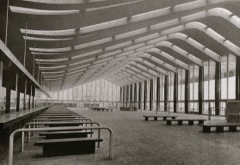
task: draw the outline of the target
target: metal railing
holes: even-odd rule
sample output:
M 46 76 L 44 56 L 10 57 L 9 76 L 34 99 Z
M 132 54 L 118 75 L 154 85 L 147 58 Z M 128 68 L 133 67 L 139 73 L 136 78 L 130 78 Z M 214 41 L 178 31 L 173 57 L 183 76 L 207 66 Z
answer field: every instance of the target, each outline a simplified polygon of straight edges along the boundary
M 25 124 L 24 128 L 26 128 L 31 129 L 31 125 L 33 128 L 37 128 L 39 125 L 52 124 L 57 124 L 62 122 L 31 122 L 26 124 Z M 27 137 L 27 142 L 30 142 L 31 135 L 29 131 L 26 131 L 24 132 L 22 132 L 21 148 L 21 152 L 25 151 L 24 150 L 24 142 L 25 132 L 26 132 L 27 132 L 28 136 Z M 91 126 L 95 124 L 96 125 L 100 127 L 100 124 L 96 122 L 67 122 L 70 124 L 86 124 L 87 127 L 87 124 L 91 124 Z M 98 138 L 100 138 L 100 130 L 98 130 Z M 100 142 L 98 142 L 98 147 L 100 147 Z
M 113 137 L 113 133 L 111 129 L 106 127 L 57 127 L 53 128 L 24 128 L 16 130 L 12 132 L 9 138 L 9 152 L 8 161 L 8 165 L 13 165 L 13 153 L 14 141 L 14 137 L 17 133 L 24 132 L 32 132 L 49 131 L 59 131 L 76 130 L 108 130 L 109 132 L 109 159 L 112 160 L 113 158 L 112 143 Z

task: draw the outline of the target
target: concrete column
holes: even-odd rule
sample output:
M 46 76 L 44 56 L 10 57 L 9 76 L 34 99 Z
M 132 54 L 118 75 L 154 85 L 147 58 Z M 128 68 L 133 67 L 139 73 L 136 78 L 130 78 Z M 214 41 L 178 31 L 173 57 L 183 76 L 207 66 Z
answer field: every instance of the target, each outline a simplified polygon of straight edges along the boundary
M 3 77 L 3 63 L 4 62 L 0 61 L 0 93 L 2 93 Z
M 123 88 L 123 96 L 122 100 L 123 102 L 122 106 L 126 105 L 125 104 L 125 86 L 121 87 Z
M 150 91 L 149 89 L 150 95 L 150 102 L 149 104 L 150 108 L 150 112 L 152 110 L 153 98 L 153 79 L 150 79 Z
M 5 111 L 6 115 L 8 113 L 10 113 L 10 102 L 11 94 L 11 90 L 8 86 L 6 89 L 6 106 Z
M 137 99 L 137 83 L 134 83 L 134 107 L 138 108 L 137 107 L 136 105 Z
M 147 96 L 147 81 L 144 81 L 144 110 L 146 110 L 146 106 Z
M 185 70 L 185 113 L 188 113 L 189 111 L 189 106 L 190 92 L 190 82 L 189 84 L 190 80 L 190 74 L 189 70 Z
M 26 101 L 27 89 L 27 80 L 24 80 L 25 84 L 24 82 L 24 92 L 23 105 L 23 110 L 26 110 L 27 109 L 26 105 Z
M 220 105 L 219 100 L 220 102 L 221 94 L 221 62 L 216 62 L 215 77 L 215 105 L 216 109 L 215 110 L 216 115 L 220 115 L 220 110 L 219 112 Z
M 240 57 L 238 56 L 236 56 L 236 100 L 240 100 Z
M 32 98 L 32 104 L 31 108 L 34 109 L 35 105 L 34 104 L 35 90 L 35 86 L 33 84 L 32 86 L 31 90 L 32 88 L 32 94 L 31 92 Z
M 199 66 L 199 91 L 198 95 L 199 101 L 199 114 L 202 114 L 203 110 L 203 106 L 204 92 L 204 68 L 203 66 Z
M 5 109 L 5 113 L 10 113 L 11 101 L 11 90 L 15 90 L 16 86 L 16 72 L 15 72 L 11 70 L 3 70 L 2 73 L 3 73 L 2 76 L 2 87 L 3 85 L 6 89 L 6 98 Z M 15 106 L 14 110 L 16 108 Z
M 178 107 L 178 73 L 174 73 L 174 111 L 176 114 L 177 111 L 177 107 L 178 109 L 177 105 Z
M 129 98 L 129 85 L 127 85 L 126 88 L 126 106 L 128 106 Z
M 169 85 L 169 76 L 167 75 L 165 75 L 164 90 L 164 111 L 167 112 L 168 111 L 167 107 L 168 109 L 168 99 L 169 95 L 168 97 L 169 93 L 168 87 Z
M 157 112 L 159 110 L 160 98 L 160 77 L 157 77 L 157 81 L 156 94 L 156 106 Z
M 130 99 L 129 102 L 130 100 L 130 105 L 132 105 L 133 95 L 133 91 L 132 93 L 133 89 L 133 84 L 131 84 L 129 85 L 130 91 L 129 96 L 130 94 Z
M 138 91 L 139 89 L 138 96 L 139 100 L 138 101 L 138 109 L 141 109 L 141 105 L 142 97 L 141 98 L 142 94 L 142 82 L 139 82 L 139 86 Z
M 122 86 L 122 106 L 124 106 L 125 96 L 125 86 Z
M 123 102 L 123 87 L 120 87 L 120 102 Z
M 7 45 L 8 33 L 8 24 L 9 20 L 8 22 L 9 15 L 8 17 L 9 13 L 9 10 L 8 5 L 9 1 L 7 0 L 3 0 L 5 1 L 1 1 L 0 6 L 0 10 L 2 15 L 1 18 L 1 33 L 0 38 L 5 44 L 6 45 Z
M 20 89 L 19 82 L 19 76 L 17 72 L 16 74 L 16 83 L 15 87 L 16 95 L 16 111 L 18 112 L 19 111 L 20 101 L 20 91 L 19 87 Z
M 29 94 L 28 103 L 28 109 L 31 109 L 31 100 L 32 88 L 32 84 L 29 84 L 28 89 L 29 93 L 28 91 Z

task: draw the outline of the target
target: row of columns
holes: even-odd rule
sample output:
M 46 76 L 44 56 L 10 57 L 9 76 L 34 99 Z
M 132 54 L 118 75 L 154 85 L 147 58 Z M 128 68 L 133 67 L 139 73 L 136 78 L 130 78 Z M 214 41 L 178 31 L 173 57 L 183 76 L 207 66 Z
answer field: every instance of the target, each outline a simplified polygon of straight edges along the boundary
M 20 93 L 23 93 L 23 110 L 30 109 L 35 107 L 34 101 L 35 91 L 35 86 L 30 83 L 30 81 L 29 81 L 18 73 L 14 71 L 10 70 L 4 70 L 2 61 L 0 61 L 0 91 L 2 87 L 5 87 L 6 91 L 5 98 L 5 114 L 10 113 L 11 99 L 11 90 L 17 91 L 16 92 L 16 106 L 15 108 L 17 112 L 20 110 Z M 28 102 L 28 106 L 27 103 L 26 96 L 29 95 Z
M 11 67 L 12 63 L 10 58 L 10 60 L 6 60 L 3 58 L 6 65 L 5 67 L 2 60 L 1 62 L 0 60 L 0 91 L 2 90 L 1 88 L 4 87 L 6 88 L 5 101 L 5 113 L 10 113 L 11 100 L 11 90 L 15 90 L 16 92 L 16 111 L 19 111 L 20 107 L 20 93 L 23 93 L 24 96 L 23 101 L 24 99 L 23 110 L 27 109 L 34 108 L 35 85 L 32 85 L 25 77 L 21 76 L 25 74 L 21 73 L 18 73 L 15 69 L 17 68 Z M 8 27 L 12 25 L 8 23 L 10 19 L 11 20 L 12 16 L 9 12 L 9 1 L 2 1 L 0 7 L 1 13 L 5 15 L 1 19 L 2 26 L 6 28 L 5 29 L 3 33 L 4 35 L 0 36 L 0 40 L 4 41 L 5 45 L 8 46 L 8 44 L 11 39 L 12 38 L 8 37 L 8 33 L 10 33 L 11 28 Z M 24 52 L 23 57 L 18 53 L 16 54 L 16 58 L 21 59 L 23 59 L 22 63 L 25 68 L 26 68 L 25 64 L 28 62 L 32 62 L 32 74 L 35 79 L 37 76 L 39 81 L 40 74 L 39 70 L 36 69 L 34 55 L 32 56 L 34 57 L 28 56 L 26 59 L 27 52 L 27 48 L 26 44 L 27 40 L 25 40 L 24 47 L 19 47 L 20 52 Z M 26 99 L 27 93 L 29 96 L 33 96 L 31 101 L 31 97 L 29 97 L 28 104 L 27 106 L 26 103 Z M 4 70 L 5 68 L 7 69 L 11 68 L 11 70 Z M 26 24 L 25 28 L 27 29 L 27 21 Z M 39 74 L 35 74 L 36 71 Z M 7 77 L 7 79 L 4 78 Z M 14 84 L 11 83 L 14 82 Z
M 153 94 L 153 79 L 150 79 L 150 83 L 149 84 L 150 86 L 149 91 L 147 91 L 147 81 L 139 82 L 138 89 L 138 97 L 139 99 L 137 108 L 140 109 L 141 105 L 141 102 L 143 102 L 143 109 L 146 110 L 147 94 L 147 92 L 151 93 L 150 94 L 150 99 L 149 97 L 150 102 L 149 109 L 152 110 Z M 215 75 L 215 107 L 216 107 L 215 111 L 216 115 L 220 115 L 220 111 L 219 109 L 221 105 L 220 106 L 221 94 L 221 62 L 216 62 Z M 199 105 L 198 103 L 199 114 L 203 114 L 204 89 L 204 68 L 203 66 L 199 66 L 199 72 L 198 79 L 199 77 L 198 88 L 199 90 L 198 95 L 198 99 Z M 137 83 L 136 83 L 120 87 L 120 97 L 121 102 L 123 102 L 127 105 L 128 105 L 129 97 L 128 97 L 130 94 L 130 99 L 132 102 L 132 87 L 134 84 L 134 103 L 138 102 L 137 101 L 135 88 L 136 90 Z M 184 100 L 185 108 L 185 113 L 189 113 L 190 88 L 190 74 L 189 70 L 185 70 L 185 102 Z M 178 94 L 178 73 L 174 73 L 173 99 L 173 104 L 174 112 L 177 112 Z M 240 99 L 240 57 L 236 57 L 236 99 Z M 168 75 L 165 75 L 164 90 L 164 111 L 169 111 L 167 110 L 168 106 L 169 94 L 168 88 L 169 84 L 169 79 Z M 156 100 L 156 108 L 159 109 L 160 97 L 160 77 L 157 77 Z M 142 91 L 142 84 L 143 86 L 143 99 L 141 93 Z M 130 92 L 129 90 L 130 87 Z

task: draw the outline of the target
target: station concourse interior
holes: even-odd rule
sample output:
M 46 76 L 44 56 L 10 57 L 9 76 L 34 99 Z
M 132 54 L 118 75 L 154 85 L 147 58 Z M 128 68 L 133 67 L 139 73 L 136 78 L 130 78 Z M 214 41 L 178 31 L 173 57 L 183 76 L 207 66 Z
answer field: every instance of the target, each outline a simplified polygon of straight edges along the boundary
M 240 165 L 240 159 L 240 43 L 240 0 L 0 0 L 0 164 L 7 165 L 67 164 L 134 165 L 209 165 Z

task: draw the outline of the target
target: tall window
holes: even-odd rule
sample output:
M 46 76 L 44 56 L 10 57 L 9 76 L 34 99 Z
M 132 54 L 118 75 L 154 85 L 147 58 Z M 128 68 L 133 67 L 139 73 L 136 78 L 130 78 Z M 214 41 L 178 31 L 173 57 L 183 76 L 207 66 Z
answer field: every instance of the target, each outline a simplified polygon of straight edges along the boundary
M 169 77 L 168 82 L 168 108 L 170 108 L 170 111 L 173 112 L 174 110 L 173 106 L 174 94 L 174 73 L 170 72 L 169 74 L 168 72 L 168 79 Z
M 144 82 L 146 81 L 142 81 L 141 84 L 141 91 L 142 89 L 141 96 L 141 109 L 144 109 L 144 94 L 145 96 L 144 90 L 145 86 L 144 88 Z
M 161 75 L 160 78 L 160 102 L 159 106 L 160 104 L 159 109 L 160 111 L 164 111 L 164 101 L 165 93 L 164 89 L 165 91 L 164 85 L 165 87 L 165 75 Z
M 199 67 L 196 65 L 191 65 L 189 69 L 190 77 L 190 99 L 189 110 L 194 112 L 198 112 L 198 101 L 199 85 L 198 86 L 199 78 Z
M 185 101 L 184 103 L 185 97 L 185 70 L 183 69 L 178 69 L 178 112 L 184 112 L 185 110 Z
M 147 94 L 147 99 L 146 106 L 146 110 L 149 110 L 150 108 L 149 104 L 150 106 L 149 102 L 150 104 L 150 79 L 148 79 L 147 82 L 147 92 L 146 90 Z
M 228 98 L 231 99 L 236 99 L 236 58 L 235 56 L 230 54 L 228 60 L 229 71 L 227 72 L 229 72 L 228 75 Z
M 151 105 L 153 105 L 152 109 L 155 110 L 156 110 L 156 106 L 157 96 L 157 79 L 155 76 L 153 79 L 153 104 Z
M 233 55 L 229 54 L 221 58 L 221 99 L 235 99 L 236 97 L 236 62 L 236 57 Z
M 215 107 L 215 75 L 215 71 L 216 63 L 212 61 L 204 61 L 203 65 L 204 67 L 204 97 L 203 110 L 203 114 L 208 114 L 209 105 L 211 107 Z

